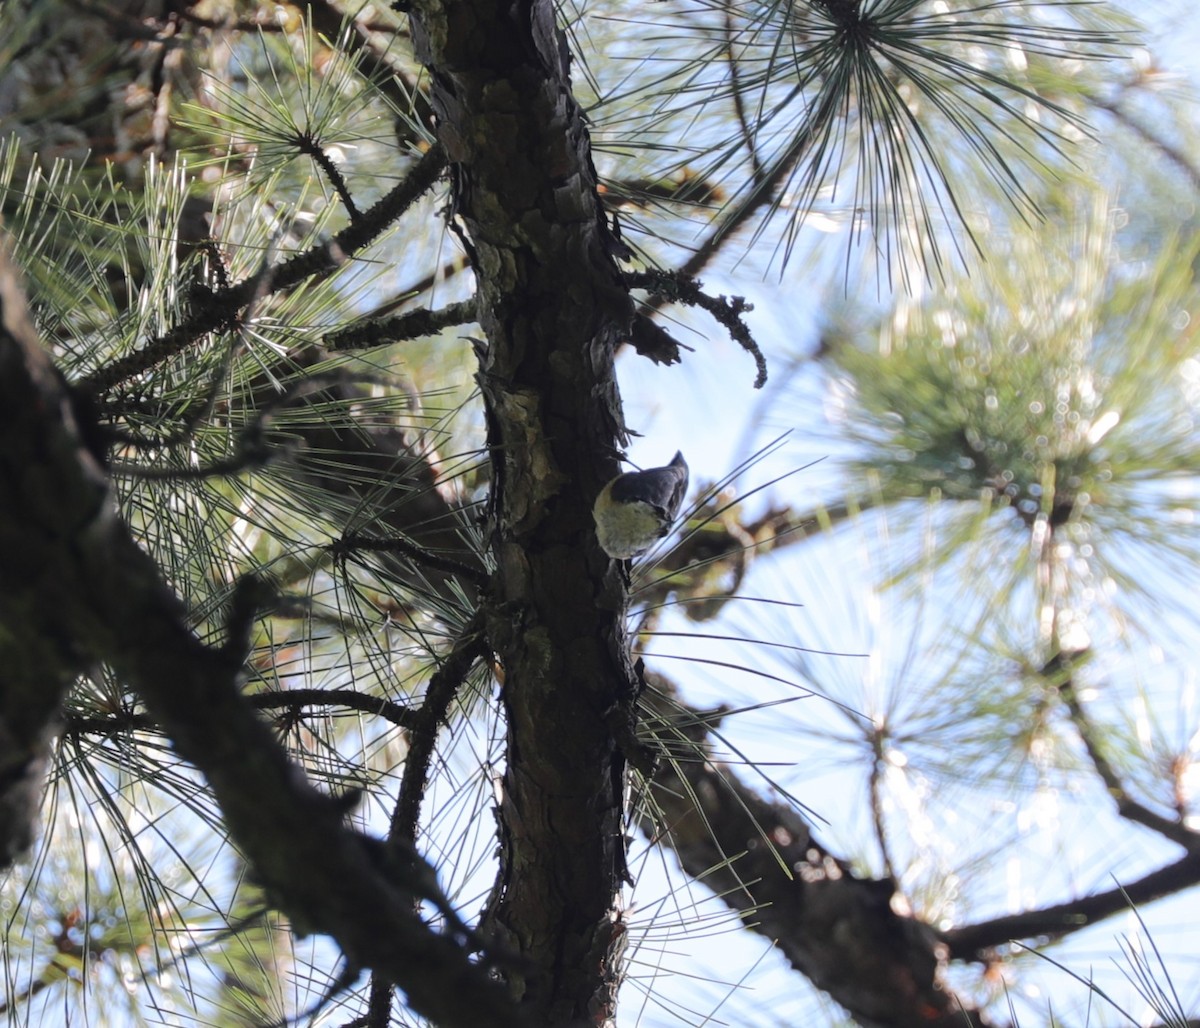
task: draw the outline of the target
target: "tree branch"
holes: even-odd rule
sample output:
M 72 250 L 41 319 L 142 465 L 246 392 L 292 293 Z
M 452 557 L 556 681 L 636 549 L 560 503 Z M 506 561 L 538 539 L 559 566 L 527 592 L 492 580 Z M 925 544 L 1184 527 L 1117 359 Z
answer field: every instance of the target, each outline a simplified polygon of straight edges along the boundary
M 431 677 L 424 699 L 415 719 L 396 806 L 391 819 L 389 837 L 416 843 L 421 808 L 439 728 L 446 721 L 450 705 L 476 662 L 487 655 L 483 618 L 478 612 L 464 628 L 456 644 Z
M 38 720 L 24 736 L 36 743 L 58 703 L 58 691 L 94 662 L 105 661 L 135 690 L 183 757 L 204 772 L 232 836 L 273 898 L 301 931 L 329 933 L 337 940 L 350 964 L 375 969 L 403 988 L 413 1009 L 444 1025 L 509 1027 L 522 1023 L 514 1006 L 454 934 L 433 934 L 412 909 L 420 898 L 448 910 L 432 869 L 414 849 L 383 844 L 344 825 L 340 803 L 312 788 L 241 693 L 240 667 L 223 652 L 205 647 L 186 627 L 185 610 L 118 517 L 95 460 L 79 444 L 62 384 L 19 315 L 19 298 L 8 266 L 0 267 L 5 331 L 0 337 L 0 385 L 6 413 L 1 452 L 0 580 L 19 587 L 0 591 L 0 640 L 7 673 L 5 696 L 51 695 L 31 702 Z
M 1072 679 L 1059 684 L 1059 690 L 1094 769 L 1116 804 L 1119 815 L 1128 820 L 1145 826 L 1183 847 L 1190 853 L 1200 853 L 1200 834 L 1192 831 L 1180 821 L 1163 816 L 1136 800 L 1130 795 L 1121 778 L 1105 755 L 1094 725 L 1083 707 Z
M 994 948 L 1015 941 L 1054 941 L 1093 925 L 1098 921 L 1130 909 L 1130 904 L 1142 905 L 1200 884 L 1200 852 L 1192 852 L 1177 861 L 1124 886 L 1067 902 L 944 931 L 940 935 L 952 959 L 988 962 L 995 959 Z
M 754 358 L 758 372 L 754 384 L 755 389 L 763 388 L 767 380 L 767 369 L 765 357 L 741 316 L 754 308 L 741 297 L 709 296 L 703 292 L 701 283 L 683 274 L 650 270 L 639 272 L 626 272 L 623 279 L 633 288 L 645 289 L 653 296 L 666 300 L 700 308 L 706 311 L 726 329 L 732 339 Z
M 1098 108 L 1107 112 L 1117 121 L 1136 136 L 1159 152 L 1185 175 L 1193 189 L 1200 190 L 1200 167 L 1184 150 L 1167 139 L 1121 105 L 1121 99 L 1139 85 L 1144 80 L 1140 76 L 1119 86 L 1115 97 L 1107 99 L 1094 95 L 1089 96 L 1089 101 Z
M 461 561 L 434 553 L 402 538 L 387 539 L 352 533 L 334 542 L 329 549 L 336 556 L 343 556 L 350 552 L 398 553 L 420 565 L 457 576 L 476 585 L 483 585 L 487 579 L 486 573 Z
M 476 662 L 486 654 L 483 618 L 477 613 L 463 630 L 454 647 L 432 676 L 413 726 L 400 787 L 390 823 L 388 839 L 411 845 L 416 843 L 421 809 L 439 728 L 446 720 L 451 702 Z M 376 975 L 371 979 L 365 1028 L 387 1028 L 390 1019 L 392 986 L 387 979 Z
M 473 323 L 476 319 L 476 302 L 472 299 L 445 306 L 437 310 L 418 309 L 392 318 L 379 318 L 355 323 L 326 336 L 324 340 L 325 347 L 332 352 L 361 349 L 433 335 L 448 327 Z
M 259 710 L 287 709 L 295 711 L 302 707 L 340 707 L 378 716 L 399 727 L 410 729 L 418 723 L 419 713 L 408 706 L 383 697 L 367 695 L 351 689 L 291 688 L 285 690 L 250 694 L 246 698 L 248 705 Z
M 1039 669 L 1038 673 L 1063 701 L 1095 771 L 1115 803 L 1120 816 L 1151 829 L 1191 853 L 1200 852 L 1200 833 L 1192 832 L 1181 820 L 1165 817 L 1134 799 L 1105 753 L 1100 735 L 1082 703 L 1075 685 L 1074 674 L 1077 667 L 1087 658 L 1089 650 L 1059 651 Z
M 249 694 L 245 698 L 248 705 L 257 710 L 290 710 L 294 715 L 303 707 L 340 707 L 377 716 L 399 727 L 410 729 L 419 724 L 419 712 L 406 705 L 381 697 L 373 696 L 348 689 L 298 688 Z M 62 731 L 73 734 L 108 735 L 124 731 L 155 730 L 158 724 L 142 711 L 124 710 L 114 714 L 97 716 L 69 714 L 65 719 Z
M 327 242 L 291 257 L 267 269 L 264 274 L 253 276 L 207 295 L 192 314 L 162 336 L 148 342 L 142 349 L 115 360 L 76 383 L 77 388 L 92 393 L 101 393 L 164 362 L 192 345 L 205 334 L 234 324 L 240 312 L 261 294 L 289 288 L 312 276 L 330 274 L 373 241 L 434 185 L 447 165 L 443 150 L 435 145 L 417 161 L 404 180 L 366 212 Z
M 83 439 L 66 385 L 38 343 L 6 245 L 0 240 L 0 455 L 0 663 L 5 678 L 0 693 L 0 868 L 8 865 L 29 846 L 48 767 L 49 746 L 67 690 L 87 665 L 88 649 L 73 638 L 77 625 L 65 633 L 63 614 L 77 606 L 74 577 L 66 574 L 71 552 L 95 533 L 110 531 L 115 518 L 105 475 Z M 96 618 L 85 611 L 83 632 L 94 630 Z M 61 465 L 69 466 L 73 474 L 62 480 L 58 474 Z
M 897 914 L 890 905 L 897 886 L 890 880 L 859 879 L 847 864 L 823 848 L 794 808 L 764 800 L 711 758 L 707 741 L 711 720 L 681 706 L 670 684 L 656 674 L 645 698 L 655 720 L 648 725 L 664 749 L 680 756 L 666 761 L 649 785 L 660 817 L 642 824 L 648 835 L 672 847 L 684 868 L 741 915 L 747 927 L 775 941 L 783 955 L 816 986 L 830 994 L 863 1028 L 981 1028 L 991 1023 L 983 1012 L 950 990 L 943 979 L 946 950 L 932 929 L 917 919 Z

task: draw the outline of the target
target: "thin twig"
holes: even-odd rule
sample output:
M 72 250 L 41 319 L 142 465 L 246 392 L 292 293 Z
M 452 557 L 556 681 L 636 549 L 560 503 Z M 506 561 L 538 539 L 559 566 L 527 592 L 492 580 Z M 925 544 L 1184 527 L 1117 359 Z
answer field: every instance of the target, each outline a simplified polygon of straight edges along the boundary
M 870 736 L 874 752 L 869 779 L 869 791 L 873 828 L 882 858 L 884 875 L 887 879 L 897 880 L 888 842 L 882 795 L 883 780 L 885 727 L 872 725 Z
M 353 533 L 347 535 L 330 545 L 329 549 L 336 556 L 343 556 L 348 553 L 359 552 L 399 553 L 418 563 L 433 569 L 460 576 L 478 585 L 484 584 L 489 579 L 485 572 L 454 559 L 436 554 L 408 540 L 396 537 L 385 539 Z
M 345 688 L 326 689 L 316 688 L 302 688 L 259 693 L 246 696 L 246 702 L 255 709 L 266 710 L 288 708 L 294 711 L 302 707 L 341 707 L 378 716 L 397 726 L 411 729 L 421 724 L 419 712 L 406 705 L 381 697 L 369 695 Z M 154 731 L 158 726 L 154 720 L 141 711 L 122 710 L 110 715 L 76 715 L 66 717 L 63 731 L 68 734 L 108 735 L 126 731 Z
M 1190 830 L 1181 822 L 1162 816 L 1136 800 L 1131 796 L 1120 776 L 1103 752 L 1095 727 L 1082 705 L 1072 680 L 1068 679 L 1059 684 L 1059 691 L 1067 707 L 1071 719 L 1095 770 L 1116 804 L 1119 815 L 1127 820 L 1143 825 L 1182 846 L 1190 853 L 1200 853 L 1200 834 Z
M 472 323 L 478 319 L 476 300 L 472 299 L 451 304 L 437 310 L 417 309 L 395 317 L 373 319 L 357 322 L 326 336 L 323 341 L 325 347 L 331 352 L 361 349 L 430 336 L 448 327 Z
M 477 612 L 467 623 L 453 648 L 430 678 L 423 703 L 416 713 L 397 802 L 391 818 L 389 839 L 399 838 L 415 843 L 421 806 L 427 782 L 430 764 L 439 727 L 445 722 L 450 705 L 465 679 L 478 660 L 487 655 L 482 613 Z
M 392 814 L 388 836 L 389 842 L 402 840 L 415 845 L 421 806 L 428 781 L 429 768 L 440 725 L 446 720 L 450 704 L 473 666 L 486 652 L 482 615 L 477 613 L 466 626 L 454 647 L 431 677 L 421 707 L 416 711 L 397 800 Z M 364 1028 L 388 1028 L 394 984 L 382 975 L 373 974 L 370 983 L 367 1014 L 363 1021 Z
M 408 729 L 414 728 L 419 722 L 419 712 L 408 706 L 383 697 L 369 695 L 347 688 L 322 689 L 318 688 L 290 689 L 254 694 L 247 697 L 249 704 L 259 709 L 292 708 L 326 706 L 342 707 L 378 716 L 395 725 Z
M 361 217 L 361 213 L 355 204 L 344 177 L 328 154 L 313 135 L 308 132 L 299 132 L 293 139 L 300 153 L 308 155 L 322 170 L 341 200 L 352 222 L 357 222 Z
M 762 185 L 765 178 L 765 170 L 760 158 L 757 145 L 746 112 L 742 96 L 743 88 L 737 60 L 734 50 L 735 36 L 731 11 L 727 6 L 724 13 L 725 50 L 727 57 L 731 88 L 730 92 L 733 102 L 736 116 L 751 163 L 752 179 L 756 186 Z

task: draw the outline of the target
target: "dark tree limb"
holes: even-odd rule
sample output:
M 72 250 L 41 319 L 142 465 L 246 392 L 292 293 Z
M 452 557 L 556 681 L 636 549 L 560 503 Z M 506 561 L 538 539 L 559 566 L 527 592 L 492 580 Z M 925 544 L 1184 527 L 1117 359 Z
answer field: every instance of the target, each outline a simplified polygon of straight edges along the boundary
M 432 932 L 413 910 L 419 898 L 449 909 L 432 870 L 415 849 L 385 845 L 344 825 L 342 804 L 312 787 L 241 693 L 240 669 L 225 652 L 204 646 L 186 626 L 186 612 L 119 518 L 98 464 L 80 443 L 65 388 L 31 333 L 10 268 L 0 264 L 4 322 L 0 343 L 0 387 L 5 413 L 0 460 L 0 582 L 0 644 L 6 675 L 3 703 L 21 700 L 21 721 L 8 717 L 4 727 L 19 745 L 17 772 L 25 773 L 35 760 L 67 684 L 94 663 L 105 661 L 137 692 L 182 757 L 204 772 L 231 834 L 268 893 L 299 930 L 333 935 L 352 965 L 372 968 L 404 989 L 411 1007 L 440 1024 L 505 1028 L 521 1023 L 515 1007 L 481 967 L 471 962 L 461 937 Z
M 995 949 L 1014 941 L 1041 943 L 1058 940 L 1116 914 L 1129 911 L 1131 905 L 1142 905 L 1177 893 L 1200 884 L 1200 852 L 1193 851 L 1177 861 L 1120 887 L 1051 906 L 967 925 L 940 933 L 952 959 L 988 962 L 996 958 Z
M 824 849 L 795 808 L 765 800 L 710 757 L 706 738 L 712 721 L 680 706 L 666 680 L 654 675 L 646 702 L 654 719 L 647 724 L 663 748 L 678 759 L 663 760 L 649 787 L 660 817 L 642 824 L 648 835 L 673 848 L 683 867 L 741 915 L 747 927 L 771 939 L 794 968 L 840 1003 L 863 1028 L 984 1028 L 991 1023 L 983 1012 L 949 990 L 943 979 L 947 948 L 927 924 L 894 911 L 895 881 L 858 878 L 847 863 Z
M 411 731 L 411 737 L 397 802 L 391 820 L 388 836 L 416 844 L 420 813 L 439 729 L 446 723 L 450 706 L 472 668 L 487 655 L 483 617 L 477 613 L 463 630 L 458 641 L 431 677 Z
M 100 653 L 139 694 L 181 754 L 204 772 L 232 835 L 272 898 L 301 930 L 328 933 L 338 941 L 351 965 L 373 968 L 404 989 L 413 1008 L 440 1023 L 512 1025 L 519 1020 L 497 987 L 469 959 L 459 939 L 430 932 L 413 910 L 418 898 L 446 907 L 430 868 L 411 847 L 398 855 L 382 852 L 383 844 L 344 826 L 342 805 L 312 788 L 241 695 L 238 671 L 183 629 L 183 610 L 157 580 L 157 569 L 126 535 L 112 538 L 105 559 L 94 561 L 92 580 L 111 586 L 94 598 L 122 608 L 100 640 Z
M 896 891 L 893 879 L 862 879 L 818 842 L 806 822 L 790 807 L 767 801 L 741 783 L 730 769 L 710 760 L 707 740 L 714 718 L 682 706 L 669 683 L 654 675 L 655 690 L 645 700 L 653 718 L 647 724 L 661 748 L 680 758 L 662 762 L 650 788 L 661 819 L 644 821 L 645 832 L 675 850 L 684 869 L 702 881 L 742 916 L 747 926 L 773 940 L 794 967 L 846 1008 L 856 1022 L 869 1028 L 918 1028 L 922 1025 L 988 1025 L 987 1016 L 945 989 L 941 973 L 949 960 L 991 964 L 1005 958 L 1003 948 L 1014 941 L 1035 945 L 1056 941 L 1129 909 L 1200 885 L 1200 852 L 1195 851 L 1137 880 L 1100 893 L 944 931 L 894 911 L 891 901 Z
M 248 704 L 258 710 L 289 710 L 295 717 L 301 708 L 312 707 L 340 707 L 380 717 L 392 724 L 407 729 L 417 723 L 419 713 L 410 706 L 382 697 L 365 694 L 351 689 L 289 688 L 285 690 L 250 694 L 246 698 Z
M 5 246 L 0 245 L 0 576 L 0 814 L 0 867 L 6 866 L 30 845 L 48 765 L 49 743 L 55 731 L 63 698 L 76 677 L 90 665 L 90 647 L 76 638 L 76 627 L 63 616 L 79 604 L 71 554 L 94 534 L 110 532 L 115 520 L 105 473 L 87 445 L 64 381 L 40 347 L 27 313 L 23 293 Z M 96 615 L 84 610 L 86 632 L 96 629 Z M 61 480 L 60 468 L 66 464 L 73 474 Z

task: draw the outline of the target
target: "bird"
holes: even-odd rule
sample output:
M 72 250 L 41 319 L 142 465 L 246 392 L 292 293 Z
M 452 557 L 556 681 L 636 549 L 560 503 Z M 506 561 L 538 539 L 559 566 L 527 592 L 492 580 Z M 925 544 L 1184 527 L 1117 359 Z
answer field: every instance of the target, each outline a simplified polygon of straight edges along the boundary
M 593 509 L 598 541 L 606 554 L 613 558 L 627 560 L 642 554 L 668 534 L 678 514 L 687 490 L 689 479 L 689 468 L 681 452 L 676 452 L 674 458 L 665 466 L 623 473 L 606 483 L 597 497 Z

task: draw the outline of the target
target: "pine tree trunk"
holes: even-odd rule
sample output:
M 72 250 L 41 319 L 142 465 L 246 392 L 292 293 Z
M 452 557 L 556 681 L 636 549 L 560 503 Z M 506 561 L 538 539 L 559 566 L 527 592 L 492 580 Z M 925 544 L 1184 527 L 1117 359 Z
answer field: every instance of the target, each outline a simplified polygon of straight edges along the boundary
M 530 962 L 531 969 L 513 988 L 539 1024 L 606 1023 L 614 1014 L 622 930 L 613 905 L 625 869 L 622 818 L 625 760 L 609 726 L 629 717 L 635 697 L 623 619 L 624 589 L 618 569 L 595 545 L 589 508 L 603 481 L 617 471 L 615 455 L 624 434 L 613 369 L 614 348 L 628 330 L 632 306 L 607 245 L 611 241 L 598 204 L 587 130 L 569 87 L 566 58 L 549 4 L 421 3 L 413 11 L 416 52 L 431 70 L 439 135 L 453 166 L 455 211 L 465 223 L 478 280 L 479 319 L 488 338 L 479 348 L 479 381 L 485 401 L 494 476 L 490 516 L 496 568 L 487 598 L 489 639 L 502 667 L 509 739 L 500 816 L 502 867 L 486 925 Z

